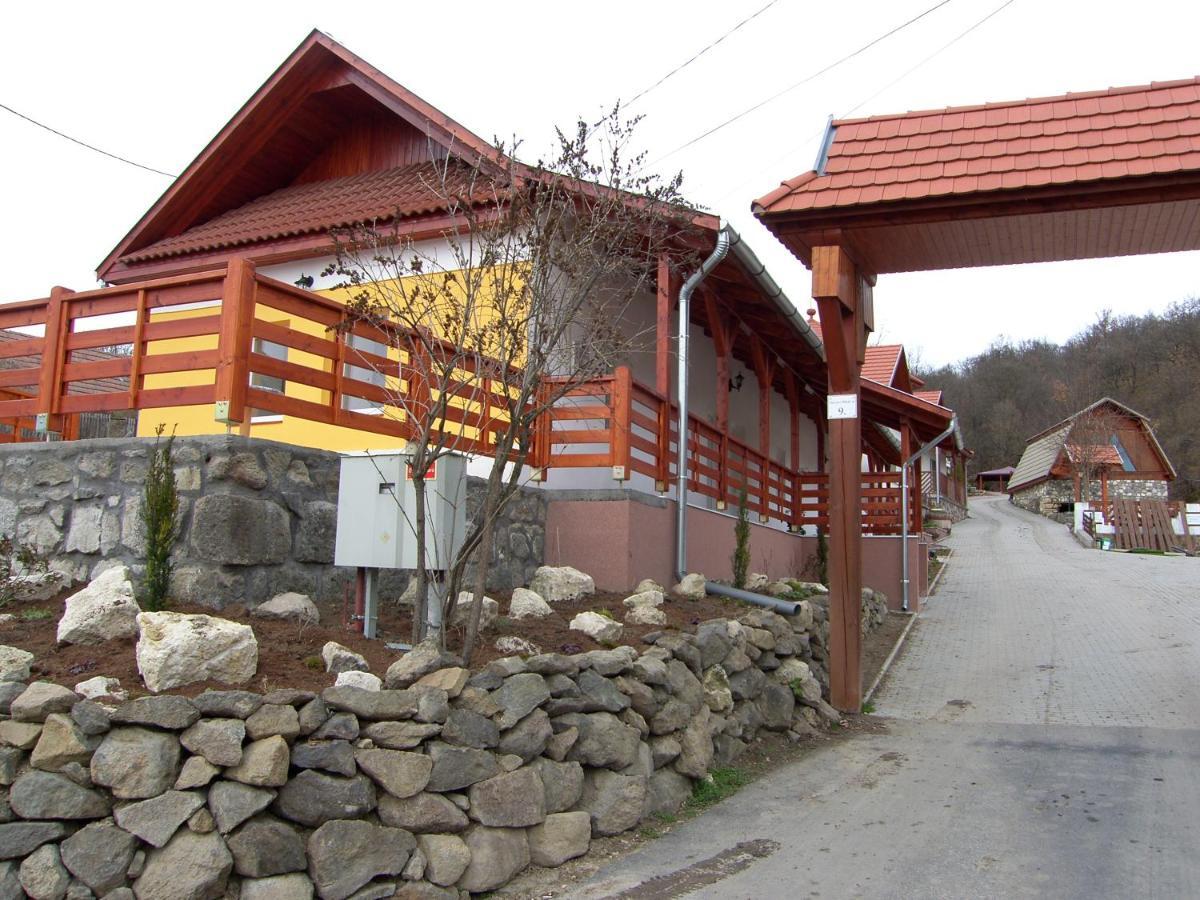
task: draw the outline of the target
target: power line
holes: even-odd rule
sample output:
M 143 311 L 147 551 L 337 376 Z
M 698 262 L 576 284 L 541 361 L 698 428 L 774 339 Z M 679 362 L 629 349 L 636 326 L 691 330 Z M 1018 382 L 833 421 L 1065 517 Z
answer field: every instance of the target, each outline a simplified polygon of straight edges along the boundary
M 921 20 L 953 0 L 940 0 L 932 6 L 849 53 L 781 90 L 745 109 L 719 124 L 652 161 L 651 166 L 695 144 L 807 83 L 812 81 L 865 52 L 890 37 Z
M 928 56 L 885 85 L 874 93 L 846 111 L 839 118 L 845 118 L 865 105 L 919 69 L 967 36 L 1012 4 L 1016 0 L 1007 0 Z
M 833 118 L 838 119 L 845 118 L 908 77 L 979 28 L 1014 2 L 1016 0 L 1007 0 L 916 64 L 856 104 Z M 767 164 L 766 168 L 770 168 L 786 159 L 822 135 L 825 130 L 824 126 L 807 137 L 800 143 L 793 146 L 781 156 Z M 744 187 L 751 179 L 747 179 L 720 197 L 718 202 Z
M 633 96 L 624 106 L 628 107 L 644 96 L 657 88 L 669 79 L 718 45 L 741 28 L 758 17 L 776 4 L 780 0 L 771 0 L 749 16 L 739 22 L 726 32 L 685 61 L 668 72 L 657 81 Z
M 110 158 L 134 167 L 165 176 L 169 178 L 176 178 L 173 174 L 139 163 L 107 151 L 57 130 L 14 109 L 0 102 L 0 108 L 40 128 L 83 147 Z

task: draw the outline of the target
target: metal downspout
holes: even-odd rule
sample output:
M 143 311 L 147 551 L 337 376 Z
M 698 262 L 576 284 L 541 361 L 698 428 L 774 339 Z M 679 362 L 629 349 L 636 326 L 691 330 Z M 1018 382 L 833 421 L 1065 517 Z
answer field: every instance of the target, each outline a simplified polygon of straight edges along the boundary
M 906 460 L 902 461 L 901 472 L 901 525 L 902 583 L 902 604 L 901 611 L 908 612 L 910 604 L 910 578 L 909 557 L 907 542 L 909 534 L 908 519 L 908 474 L 911 464 L 926 452 L 956 431 L 958 418 L 954 415 L 948 428 L 936 437 L 921 447 Z
M 697 287 L 727 255 L 731 247 L 740 244 L 740 238 L 730 226 L 724 224 L 719 232 L 716 247 L 681 287 L 679 298 L 677 354 L 678 429 L 677 464 L 675 577 L 678 581 L 686 575 L 687 511 L 687 449 L 688 417 L 690 300 Z M 795 615 L 799 609 L 796 603 L 731 587 L 717 582 L 705 581 L 705 592 L 739 600 L 772 610 L 783 615 Z M 750 260 L 757 264 L 758 271 L 750 271 L 763 288 L 773 287 L 772 299 L 778 304 L 778 297 L 786 298 L 755 257 L 747 250 Z M 747 262 L 745 254 L 739 254 L 739 261 Z M 812 331 L 799 319 L 805 330 Z

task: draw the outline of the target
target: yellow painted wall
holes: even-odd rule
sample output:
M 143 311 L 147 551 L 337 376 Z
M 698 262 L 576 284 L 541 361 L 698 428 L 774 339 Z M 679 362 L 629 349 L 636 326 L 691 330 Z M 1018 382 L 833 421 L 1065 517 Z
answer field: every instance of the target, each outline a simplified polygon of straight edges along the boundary
M 289 415 L 255 417 L 241 426 L 228 426 L 215 420 L 211 404 L 141 409 L 138 420 L 138 436 L 153 436 L 159 423 L 179 435 L 219 434 L 229 431 L 267 439 L 339 452 L 402 448 L 405 441 L 399 437 L 317 422 Z M 213 335 L 154 341 L 146 349 L 149 355 L 216 349 L 217 337 Z M 146 375 L 145 387 L 149 389 L 214 383 L 215 373 L 212 369 L 192 372 Z M 325 339 L 330 336 L 319 323 L 293 317 L 258 304 L 255 319 L 277 324 Z M 285 396 L 325 404 L 329 403 L 329 392 L 288 380 L 284 389 Z M 287 351 L 287 362 L 331 372 L 332 361 L 291 347 Z M 151 321 L 165 321 L 211 315 L 219 311 L 219 305 L 180 311 L 166 310 L 152 314 Z M 380 414 L 395 421 L 403 420 L 403 412 L 395 407 L 385 407 Z M 344 292 L 319 290 L 319 295 L 345 302 Z M 382 387 L 395 391 L 399 386 L 394 379 Z M 389 348 L 389 358 L 398 359 L 398 351 Z

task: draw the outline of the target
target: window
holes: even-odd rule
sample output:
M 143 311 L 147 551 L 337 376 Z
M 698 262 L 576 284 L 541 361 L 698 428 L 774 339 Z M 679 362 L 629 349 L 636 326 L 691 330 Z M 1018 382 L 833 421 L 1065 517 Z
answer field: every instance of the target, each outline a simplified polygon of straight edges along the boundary
M 359 367 L 346 363 L 344 369 L 343 376 L 383 388 L 386 383 L 385 374 L 372 368 Z M 344 409 L 357 412 L 375 414 L 383 413 L 383 406 L 375 401 L 359 397 L 344 395 L 342 401 Z M 386 358 L 388 349 L 386 344 L 355 335 L 348 335 L 348 347 Z
M 279 394 L 285 394 L 286 383 L 283 378 L 252 372 L 250 378 L 251 386 L 261 390 Z M 283 361 L 287 361 L 287 346 L 255 338 L 252 345 L 253 352 L 275 359 Z M 282 421 L 283 416 L 277 413 L 265 410 L 251 409 L 251 422 L 260 424 Z

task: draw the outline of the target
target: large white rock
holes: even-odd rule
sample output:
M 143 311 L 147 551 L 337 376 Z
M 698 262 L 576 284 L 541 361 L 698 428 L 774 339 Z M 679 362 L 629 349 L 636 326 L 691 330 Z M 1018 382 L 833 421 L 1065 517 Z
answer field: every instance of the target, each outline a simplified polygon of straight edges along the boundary
M 657 591 L 660 593 L 665 593 L 665 588 L 659 583 L 653 579 L 645 578 L 640 581 L 634 589 L 634 593 L 641 593 L 651 591 Z
M 139 671 L 147 687 L 156 692 L 204 680 L 213 680 L 228 684 L 241 684 L 251 679 L 257 671 L 258 651 L 257 641 L 250 626 L 206 615 L 192 615 L 169 612 L 139 613 L 137 620 L 140 636 L 136 646 L 136 659 Z
M 541 595 L 534 591 L 526 588 L 515 588 L 512 593 L 509 613 L 509 617 L 514 619 L 535 618 L 541 618 L 552 614 L 552 609 L 546 602 Z
M 309 596 L 295 592 L 286 592 L 280 594 L 254 608 L 249 614 L 253 617 L 292 621 L 299 623 L 315 624 L 320 622 L 319 610 Z
M 378 692 L 382 687 L 382 682 L 379 677 L 368 672 L 355 670 L 348 670 L 338 673 L 335 683 L 335 687 L 349 686 L 364 690 Z
M 135 635 L 138 631 L 137 619 L 140 609 L 133 595 L 133 587 L 126 566 L 117 566 L 103 572 L 81 590 L 65 600 L 65 612 L 58 623 L 57 640 L 60 644 L 97 644 L 111 639 Z
M 592 577 L 570 566 L 553 567 L 549 566 L 541 566 L 536 571 L 528 587 L 537 593 L 549 604 L 573 600 L 593 594 L 596 590 Z
M 633 625 L 650 625 L 661 626 L 667 623 L 666 613 L 661 608 L 651 605 L 642 605 L 629 608 L 624 617 L 625 623 Z
M 662 590 L 650 589 L 652 590 L 641 591 L 633 594 L 623 600 L 623 605 L 628 609 L 633 609 L 639 607 L 659 607 L 663 605 L 664 601 L 664 596 Z
M 693 600 L 700 600 L 706 597 L 705 583 L 706 579 L 702 574 L 692 573 L 686 575 L 673 589 L 674 594 L 684 599 Z
M 580 631 L 597 641 L 603 643 L 619 640 L 623 631 L 623 627 L 621 623 L 592 611 L 588 611 L 577 614 L 571 621 L 569 627 L 572 630 Z
M 14 647 L 0 645 L 0 682 L 6 681 L 19 682 L 29 681 L 30 676 L 30 665 L 34 659 L 34 655 L 27 651 Z
M 458 596 L 454 615 L 451 624 L 457 626 L 466 625 L 469 620 L 474 602 L 474 593 L 466 591 L 461 591 Z M 492 598 L 485 595 L 483 599 L 483 606 L 480 616 L 480 631 L 485 630 L 499 615 L 499 603 Z

